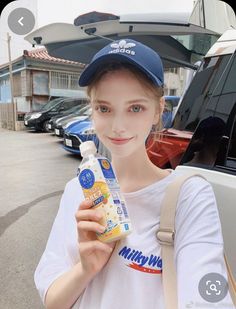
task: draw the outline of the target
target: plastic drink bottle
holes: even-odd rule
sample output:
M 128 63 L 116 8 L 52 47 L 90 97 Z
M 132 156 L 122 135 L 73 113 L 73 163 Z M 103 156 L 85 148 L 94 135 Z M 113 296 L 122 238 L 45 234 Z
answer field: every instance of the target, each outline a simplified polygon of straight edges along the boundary
M 93 141 L 87 141 L 80 144 L 81 155 L 83 158 L 78 169 L 77 175 L 85 198 L 93 201 L 93 207 L 103 209 L 104 211 L 104 218 L 100 223 L 106 227 L 105 231 L 102 233 L 97 233 L 98 239 L 104 242 L 114 241 L 124 237 L 131 232 L 131 225 L 124 199 L 121 193 L 119 184 L 112 168 L 111 162 L 106 158 L 98 155 L 96 147 Z

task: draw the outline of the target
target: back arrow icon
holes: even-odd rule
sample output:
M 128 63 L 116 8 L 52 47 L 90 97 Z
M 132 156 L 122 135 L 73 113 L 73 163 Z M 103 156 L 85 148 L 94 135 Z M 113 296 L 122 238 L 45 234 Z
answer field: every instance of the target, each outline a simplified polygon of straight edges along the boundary
M 24 25 L 22 22 L 22 21 L 24 18 L 25 17 L 21 17 L 18 21 L 18 22 L 21 26 L 25 26 Z

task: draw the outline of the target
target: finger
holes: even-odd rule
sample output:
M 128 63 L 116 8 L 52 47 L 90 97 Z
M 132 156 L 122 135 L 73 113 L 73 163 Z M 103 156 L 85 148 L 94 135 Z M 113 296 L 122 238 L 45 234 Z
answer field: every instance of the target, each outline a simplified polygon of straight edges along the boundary
M 88 209 L 92 207 L 93 206 L 93 202 L 90 200 L 85 200 L 81 202 L 79 206 L 80 211 L 81 210 L 84 209 Z
M 88 232 L 103 233 L 105 231 L 106 227 L 96 222 L 88 221 L 80 221 L 79 223 L 78 221 L 77 227 L 79 234 L 82 232 Z
M 101 220 L 104 216 L 104 212 L 98 209 L 84 209 L 82 210 L 78 210 L 75 215 L 76 220 L 77 222 L 82 221 L 87 221 L 91 220 L 92 221 L 96 221 L 96 222 Z

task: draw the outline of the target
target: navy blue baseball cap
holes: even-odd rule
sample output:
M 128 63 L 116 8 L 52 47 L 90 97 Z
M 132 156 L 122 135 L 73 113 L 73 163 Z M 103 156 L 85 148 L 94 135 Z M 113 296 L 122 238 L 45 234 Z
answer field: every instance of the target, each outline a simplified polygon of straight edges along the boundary
M 113 61 L 117 61 L 123 63 L 128 63 L 134 66 L 140 70 L 152 80 L 155 85 L 159 86 L 163 86 L 164 82 L 163 64 L 160 57 L 154 50 L 147 46 L 137 41 L 130 39 L 122 39 L 110 43 L 103 48 L 95 54 L 90 63 L 81 74 L 79 81 L 79 86 L 88 86 L 92 80 L 97 70 L 107 63 Z

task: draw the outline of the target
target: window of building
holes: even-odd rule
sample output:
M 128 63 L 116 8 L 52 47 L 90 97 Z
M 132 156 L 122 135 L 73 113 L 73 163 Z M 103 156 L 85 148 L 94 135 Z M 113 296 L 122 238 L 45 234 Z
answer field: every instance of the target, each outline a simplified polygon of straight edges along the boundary
M 78 84 L 79 74 L 68 73 L 60 72 L 51 72 L 51 88 L 58 89 L 71 89 L 75 90 L 80 88 Z
M 169 69 L 164 69 L 165 74 L 166 73 L 170 73 L 179 74 L 180 70 L 180 68 L 167 68 Z
M 169 95 L 171 96 L 175 96 L 176 94 L 176 89 L 169 89 Z

